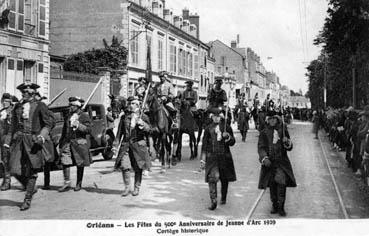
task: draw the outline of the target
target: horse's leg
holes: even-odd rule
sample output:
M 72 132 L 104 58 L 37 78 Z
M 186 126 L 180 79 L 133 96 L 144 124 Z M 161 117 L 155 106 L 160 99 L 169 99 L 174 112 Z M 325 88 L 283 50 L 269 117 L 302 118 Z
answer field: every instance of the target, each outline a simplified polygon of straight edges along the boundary
M 193 150 L 194 148 L 194 159 L 197 158 L 198 152 L 198 145 L 196 141 L 195 133 L 193 130 L 190 135 L 190 143 L 193 143 L 194 147 Z
M 182 141 L 182 136 L 183 134 L 182 130 L 179 130 L 178 133 L 178 143 L 176 153 L 177 160 L 180 162 L 181 161 L 181 157 Z
M 168 164 L 168 168 L 170 168 L 172 158 L 171 157 L 171 146 L 173 139 L 172 135 L 168 133 L 166 136 L 166 159 Z
M 190 131 L 188 132 L 187 133 L 189 137 L 189 141 L 190 151 L 191 153 L 190 160 L 193 160 L 194 158 L 193 142 L 193 136 L 192 136 Z
M 196 139 L 195 142 L 196 140 L 196 145 L 197 147 L 200 141 L 203 130 L 202 126 L 199 126 L 198 131 L 197 141 Z
M 165 150 L 166 134 L 164 133 L 160 133 L 160 159 L 162 164 L 162 168 L 161 172 L 164 173 L 166 168 L 165 155 Z

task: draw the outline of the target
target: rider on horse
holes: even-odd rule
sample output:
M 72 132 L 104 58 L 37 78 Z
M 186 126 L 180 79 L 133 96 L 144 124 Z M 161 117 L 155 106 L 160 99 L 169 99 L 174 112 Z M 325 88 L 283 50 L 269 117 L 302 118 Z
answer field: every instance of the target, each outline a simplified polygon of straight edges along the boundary
M 160 82 L 156 86 L 157 95 L 163 103 L 164 106 L 171 116 L 176 112 L 176 110 L 173 104 L 173 100 L 175 96 L 174 86 L 173 85 L 170 80 L 168 76 L 168 72 L 163 71 L 159 73 Z
M 192 89 L 193 83 L 194 82 L 189 80 L 185 82 L 186 84 L 187 85 L 185 90 L 180 95 L 180 97 L 181 103 L 187 105 L 185 106 L 189 106 L 191 111 L 194 116 L 197 111 L 196 104 L 198 100 L 198 95 L 196 91 Z
M 216 77 L 215 82 L 215 87 L 212 88 L 209 92 L 207 100 L 209 101 L 208 111 L 211 108 L 216 107 L 220 107 L 224 108 L 224 104 L 227 100 L 227 95 L 225 91 L 221 87 L 223 82 L 221 77 Z

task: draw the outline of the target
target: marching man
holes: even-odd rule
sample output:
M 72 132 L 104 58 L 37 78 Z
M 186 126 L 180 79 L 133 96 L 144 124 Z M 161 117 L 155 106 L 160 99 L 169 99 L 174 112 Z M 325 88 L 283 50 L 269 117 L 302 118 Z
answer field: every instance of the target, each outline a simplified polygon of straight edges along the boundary
M 272 111 L 268 113 L 266 126 L 260 133 L 258 143 L 259 160 L 261 163 L 261 168 L 258 188 L 263 189 L 270 188 L 270 196 L 273 208 L 270 214 L 274 214 L 278 213 L 281 217 L 287 215 L 284 208 L 286 196 L 286 187 L 296 187 L 296 183 L 291 164 L 286 151 L 292 150 L 292 143 L 287 128 L 283 126 L 282 119 Z
M 145 138 L 146 133 L 150 132 L 149 119 L 145 114 L 142 114 L 140 119 L 140 100 L 136 97 L 132 96 L 128 98 L 128 114 L 120 120 L 117 136 L 117 140 L 121 140 L 120 148 L 118 151 L 118 167 L 120 167 L 122 171 L 123 181 L 125 185 L 122 195 L 124 197 L 128 196 L 131 191 L 130 171 L 134 170 L 134 189 L 132 193 L 133 197 L 138 195 L 142 180 L 142 176 L 143 170 L 150 168 L 151 164 L 149 156 L 147 144 Z
M 23 211 L 30 209 L 32 198 L 37 191 L 36 187 L 37 173 L 42 170 L 45 161 L 52 161 L 54 157 L 53 148 L 53 144 L 49 134 L 54 122 L 53 118 L 49 115 L 47 106 L 43 102 L 35 100 L 35 94 L 39 86 L 33 83 L 23 83 L 16 88 L 22 92 L 22 100 L 13 110 L 12 119 L 9 131 L 4 143 L 4 147 L 10 148 L 10 163 L 11 171 L 26 189 L 25 200 L 19 209 Z
M 236 181 L 236 175 L 231 152 L 229 147 L 235 145 L 235 140 L 232 129 L 228 124 L 225 126 L 224 114 L 223 114 L 221 109 L 214 107 L 209 110 L 210 116 L 213 122 L 205 129 L 204 133 L 202 151 L 200 163 L 201 163 L 201 168 L 205 168 L 205 181 L 208 182 L 211 203 L 208 209 L 211 210 L 215 210 L 217 206 L 217 183 L 220 179 L 221 185 L 221 199 L 220 204 L 226 204 L 226 201 L 228 189 L 228 183 L 231 182 Z
M 70 109 L 67 117 L 64 122 L 62 133 L 59 144 L 60 149 L 61 161 L 62 166 L 63 164 L 64 185 L 57 191 L 62 192 L 68 191 L 71 187 L 70 172 L 70 166 L 75 165 L 77 166 L 77 181 L 75 186 L 74 191 L 80 191 L 82 187 L 82 183 L 84 171 L 84 167 L 89 166 L 91 162 L 91 160 L 87 138 L 90 133 L 91 127 L 91 120 L 88 114 L 81 109 L 84 103 L 84 100 L 78 97 L 69 97 L 69 103 Z

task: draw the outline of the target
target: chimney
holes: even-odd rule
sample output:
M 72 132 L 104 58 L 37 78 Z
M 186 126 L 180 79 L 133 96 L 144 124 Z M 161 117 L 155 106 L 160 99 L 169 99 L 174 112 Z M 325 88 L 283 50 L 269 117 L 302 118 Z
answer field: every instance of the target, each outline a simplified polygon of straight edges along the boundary
M 171 24 L 173 24 L 173 15 L 172 11 L 168 9 L 164 9 L 164 19 Z
M 200 37 L 199 31 L 200 29 L 199 22 L 200 24 L 199 18 L 200 18 L 198 14 L 197 16 L 196 12 L 194 15 L 190 15 L 189 18 L 190 23 L 196 25 L 197 28 L 196 37 L 198 40 Z
M 180 28 L 182 27 L 182 23 L 183 19 L 181 16 L 174 16 L 174 23 L 175 27 Z
M 190 35 L 194 36 L 192 37 L 197 37 L 197 26 L 194 24 L 190 24 Z
M 187 33 L 191 32 L 190 31 L 190 24 L 189 20 L 183 20 L 182 26 L 182 30 Z
M 182 16 L 184 20 L 188 20 L 189 18 L 189 9 L 186 8 L 182 10 Z
M 237 41 L 231 41 L 231 48 L 237 48 Z

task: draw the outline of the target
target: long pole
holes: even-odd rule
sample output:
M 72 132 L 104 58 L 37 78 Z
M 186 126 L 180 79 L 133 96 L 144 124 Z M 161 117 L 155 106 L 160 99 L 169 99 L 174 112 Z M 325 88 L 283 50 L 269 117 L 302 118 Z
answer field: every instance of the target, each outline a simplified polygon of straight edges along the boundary
M 327 61 L 326 55 L 324 52 L 324 96 L 323 94 L 324 98 L 324 109 L 326 109 L 327 103 L 327 65 L 326 61 Z
M 357 107 L 356 100 L 356 81 L 355 64 L 356 64 L 355 60 L 355 56 L 352 56 L 352 90 L 353 98 L 352 96 L 353 104 L 353 108 L 356 108 Z

